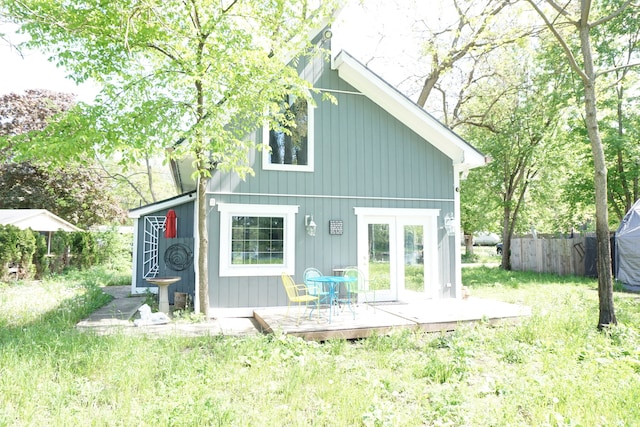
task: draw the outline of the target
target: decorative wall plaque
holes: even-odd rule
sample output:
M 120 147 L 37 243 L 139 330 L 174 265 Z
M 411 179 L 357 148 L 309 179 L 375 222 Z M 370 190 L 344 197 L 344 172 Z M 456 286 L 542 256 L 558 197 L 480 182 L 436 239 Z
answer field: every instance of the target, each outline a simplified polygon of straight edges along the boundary
M 341 220 L 330 220 L 329 223 L 329 229 L 330 235 L 342 235 L 343 233 L 343 221 Z
M 193 250 L 188 246 L 181 243 L 176 243 L 168 247 L 164 255 L 164 260 L 167 267 L 172 270 L 177 271 L 182 271 L 192 266 L 193 261 Z

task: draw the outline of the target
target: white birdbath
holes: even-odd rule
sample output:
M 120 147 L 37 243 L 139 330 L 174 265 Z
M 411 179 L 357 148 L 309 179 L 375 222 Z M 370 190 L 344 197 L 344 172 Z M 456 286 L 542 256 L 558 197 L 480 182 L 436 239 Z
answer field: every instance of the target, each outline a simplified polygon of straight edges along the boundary
M 145 280 L 150 283 L 158 286 L 159 292 L 159 311 L 169 315 L 169 307 L 168 290 L 169 286 L 177 282 L 182 278 L 179 277 L 158 277 L 154 278 L 150 278 Z

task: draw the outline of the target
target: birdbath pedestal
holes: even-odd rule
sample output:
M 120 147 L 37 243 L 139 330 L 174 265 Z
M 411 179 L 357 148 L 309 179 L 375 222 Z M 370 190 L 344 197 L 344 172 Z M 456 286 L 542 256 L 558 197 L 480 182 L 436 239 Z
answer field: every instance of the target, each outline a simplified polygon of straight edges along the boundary
M 168 290 L 169 286 L 177 282 L 182 278 L 178 277 L 157 277 L 155 278 L 150 278 L 145 280 L 149 283 L 158 286 L 159 292 L 159 311 L 169 315 L 169 307 Z

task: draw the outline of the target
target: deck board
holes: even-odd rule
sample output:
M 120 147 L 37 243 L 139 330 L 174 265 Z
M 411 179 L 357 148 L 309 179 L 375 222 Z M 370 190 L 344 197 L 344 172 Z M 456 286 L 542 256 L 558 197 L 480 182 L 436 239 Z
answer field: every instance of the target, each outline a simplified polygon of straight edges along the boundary
M 301 316 L 300 323 L 296 325 L 297 307 L 291 307 L 287 317 L 285 307 L 278 307 L 258 309 L 254 310 L 254 317 L 265 332 L 277 332 L 301 337 L 305 339 L 321 341 L 333 338 L 353 339 L 365 338 L 374 334 L 383 335 L 399 329 L 419 329 L 430 332 L 454 330 L 458 325 L 470 322 L 487 321 L 493 323 L 517 321 L 523 317 L 530 316 L 531 311 L 529 307 L 497 301 L 477 298 L 462 299 L 427 300 L 408 303 L 400 302 L 367 306 L 363 304 L 355 308 L 356 318 L 346 309 L 332 316 L 331 323 L 328 322 L 327 310 L 321 310 L 321 318 L 316 317 L 316 312 L 310 319 L 308 314 Z

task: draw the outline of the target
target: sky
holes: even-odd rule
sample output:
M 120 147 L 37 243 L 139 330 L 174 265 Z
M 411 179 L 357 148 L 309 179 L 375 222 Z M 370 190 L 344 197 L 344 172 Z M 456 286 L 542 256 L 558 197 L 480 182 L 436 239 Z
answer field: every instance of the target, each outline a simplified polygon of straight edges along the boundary
M 54 63 L 49 62 L 46 56 L 34 51 L 25 51 L 20 53 L 13 47 L 6 43 L 0 43 L 0 95 L 13 92 L 20 93 L 28 89 L 47 89 L 60 92 L 77 94 L 79 101 L 90 102 L 98 92 L 98 88 L 91 84 L 84 84 L 79 87 L 71 80 L 66 78 L 66 73 L 64 69 L 56 67 Z M 24 36 L 13 33 L 16 27 L 3 25 L 1 32 L 6 34 L 11 43 L 17 43 L 24 40 Z
M 370 67 L 392 84 L 397 86 L 406 76 L 406 63 L 410 63 L 416 54 L 406 42 L 411 27 L 406 22 L 407 17 L 406 8 L 400 10 L 397 4 L 388 0 L 368 0 L 366 8 L 361 7 L 358 0 L 352 0 L 343 10 L 334 24 L 332 43 L 339 48 L 343 48 Z M 22 56 L 12 47 L 0 42 L 0 94 L 14 92 L 19 93 L 27 89 L 45 89 L 76 94 L 79 101 L 91 102 L 100 89 L 91 83 L 84 84 L 79 87 L 71 80 L 66 78 L 65 69 L 58 68 L 43 55 L 37 52 L 22 52 Z M 13 33 L 16 27 L 3 26 L 0 32 L 7 34 L 12 44 L 24 40 L 24 36 Z M 400 0 L 405 1 L 407 5 L 413 4 L 413 0 Z

